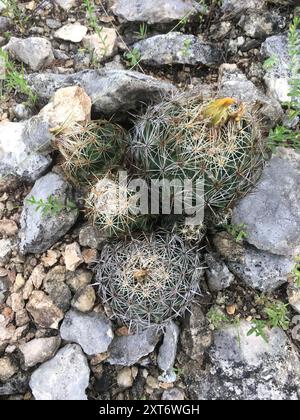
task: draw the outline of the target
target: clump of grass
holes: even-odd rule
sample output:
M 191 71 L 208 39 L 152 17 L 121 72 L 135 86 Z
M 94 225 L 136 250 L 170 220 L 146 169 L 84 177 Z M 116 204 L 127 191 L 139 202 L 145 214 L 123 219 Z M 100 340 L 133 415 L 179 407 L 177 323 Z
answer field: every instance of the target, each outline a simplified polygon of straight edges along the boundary
M 3 66 L 5 73 L 3 76 L 2 85 L 2 92 L 7 94 L 12 92 L 19 93 L 26 96 L 28 104 L 35 104 L 37 97 L 33 90 L 29 85 L 25 78 L 24 69 L 22 65 L 19 71 L 13 62 L 9 57 L 8 53 L 4 51 L 0 47 L 0 56 L 1 66 Z
M 23 33 L 25 29 L 30 17 L 29 14 L 26 14 L 24 9 L 21 8 L 18 0 L 2 0 L 2 4 L 3 3 L 5 7 L 4 14 L 5 15 L 10 18 L 19 29 Z

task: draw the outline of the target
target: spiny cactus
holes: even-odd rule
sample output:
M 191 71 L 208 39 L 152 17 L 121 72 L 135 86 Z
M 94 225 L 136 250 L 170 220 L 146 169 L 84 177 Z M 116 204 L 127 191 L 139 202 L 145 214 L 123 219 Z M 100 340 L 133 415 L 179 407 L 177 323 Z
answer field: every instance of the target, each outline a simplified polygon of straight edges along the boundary
M 133 130 L 131 138 L 131 157 L 139 173 L 150 179 L 174 178 L 185 179 L 196 179 L 203 176 L 205 188 L 205 203 L 210 209 L 225 208 L 242 193 L 248 191 L 255 183 L 264 161 L 264 149 L 261 132 L 255 116 L 243 115 L 245 111 L 242 105 L 232 115 L 236 116 L 231 119 L 229 114 L 218 118 L 219 125 L 213 125 L 214 118 L 211 114 L 212 110 L 209 102 L 204 102 L 200 97 L 187 97 L 181 96 L 149 108 L 145 115 L 139 119 Z
M 144 329 L 151 326 L 163 327 L 169 320 L 182 316 L 188 306 L 199 291 L 199 283 L 202 277 L 202 268 L 199 256 L 192 248 L 186 248 L 182 240 L 176 236 L 163 236 L 159 234 L 153 235 L 149 237 L 143 236 L 129 242 L 121 241 L 106 245 L 102 251 L 99 265 L 97 271 L 97 280 L 99 284 L 99 293 L 103 303 L 108 307 L 113 318 L 135 330 L 139 328 Z
M 63 158 L 62 167 L 66 175 L 72 180 L 77 183 L 90 183 L 94 178 L 104 174 L 109 170 L 113 170 L 114 167 L 118 167 L 122 162 L 124 155 L 126 143 L 126 132 L 122 127 L 109 121 L 101 120 L 87 123 L 84 127 L 78 124 L 66 133 L 61 135 L 56 141 L 57 147 Z
M 109 236 L 116 236 L 129 233 L 134 229 L 140 228 L 141 229 L 145 228 L 147 223 L 147 218 L 137 214 L 136 210 L 136 200 L 135 192 L 130 190 L 127 186 L 117 182 L 117 177 L 109 172 L 97 181 L 90 189 L 85 202 L 85 207 L 87 215 L 93 225 L 102 230 Z

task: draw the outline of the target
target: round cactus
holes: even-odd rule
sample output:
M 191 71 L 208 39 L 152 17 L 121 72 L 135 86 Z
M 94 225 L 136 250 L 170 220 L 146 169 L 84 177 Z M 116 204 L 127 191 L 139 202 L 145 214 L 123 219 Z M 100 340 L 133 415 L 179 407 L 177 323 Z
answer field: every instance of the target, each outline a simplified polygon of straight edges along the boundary
M 164 236 L 157 234 L 149 237 L 143 236 L 129 242 L 121 241 L 106 245 L 102 251 L 100 262 L 97 271 L 97 280 L 99 284 L 99 293 L 103 303 L 108 307 L 113 319 L 117 320 L 134 330 L 140 328 L 144 329 L 151 326 L 163 327 L 168 321 L 182 315 L 198 292 L 203 270 L 199 256 L 192 248 L 186 248 L 182 240 L 176 236 Z
M 209 208 L 213 209 L 226 207 L 241 194 L 249 190 L 256 182 L 264 161 L 264 147 L 261 138 L 261 131 L 255 117 L 246 114 L 244 105 L 232 110 L 235 101 L 230 98 L 205 103 L 200 97 L 186 97 L 181 96 L 149 108 L 145 116 L 140 117 L 133 130 L 131 138 L 131 158 L 138 171 L 149 179 L 194 179 L 202 178 L 204 182 L 204 201 Z
M 136 204 L 137 200 L 135 192 L 130 190 L 127 185 L 117 182 L 117 177 L 109 172 L 102 178 L 98 179 L 96 183 L 91 187 L 85 201 L 85 207 L 86 213 L 92 224 L 104 232 L 110 237 L 124 234 L 128 234 L 135 229 L 145 229 L 147 224 L 148 217 L 139 215 L 137 211 Z
M 68 132 L 60 136 L 57 140 L 57 147 L 63 158 L 62 167 L 66 175 L 72 180 L 77 183 L 90 183 L 93 179 L 106 173 L 107 171 L 119 166 L 122 162 L 126 146 L 126 132 L 122 127 L 109 121 L 101 120 L 88 123 L 84 126 L 77 124 Z

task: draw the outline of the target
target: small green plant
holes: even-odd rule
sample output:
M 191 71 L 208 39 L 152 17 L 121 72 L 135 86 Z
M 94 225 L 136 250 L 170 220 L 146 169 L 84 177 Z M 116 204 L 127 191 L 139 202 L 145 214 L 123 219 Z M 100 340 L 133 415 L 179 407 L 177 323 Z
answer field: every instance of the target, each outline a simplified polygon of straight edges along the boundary
M 0 59 L 5 72 L 3 76 L 5 78 L 1 81 L 2 83 L 2 89 L 8 93 L 13 92 L 11 91 L 17 92 L 23 94 L 28 97 L 28 102 L 32 104 L 36 103 L 37 97 L 33 91 L 26 80 L 24 76 L 24 70 L 22 66 L 20 72 L 14 64 L 10 59 L 7 53 L 0 48 Z
M 212 307 L 207 314 L 207 318 L 209 322 L 213 327 L 216 331 L 217 330 L 221 328 L 225 325 L 230 323 L 230 321 L 228 317 L 217 307 Z
M 278 65 L 278 57 L 274 55 L 270 57 L 264 61 L 263 66 L 264 70 L 271 70 L 277 63 Z
M 268 337 L 265 330 L 267 326 L 266 321 L 257 319 L 254 319 L 252 323 L 252 327 L 251 328 L 247 334 L 247 336 L 251 336 L 251 335 L 255 334 L 256 337 L 261 337 L 264 341 L 268 343 Z
M 185 57 L 189 57 L 191 53 L 191 49 L 190 49 L 192 44 L 192 40 L 191 39 L 187 39 L 183 42 L 183 46 L 181 50 L 180 51 L 181 55 Z
M 139 64 L 141 58 L 141 54 L 138 48 L 133 48 L 132 50 L 124 54 L 125 59 L 128 66 L 132 68 L 133 68 Z
M 89 27 L 97 34 L 100 40 L 102 47 L 102 53 L 104 57 L 107 53 L 108 49 L 107 39 L 107 36 L 103 34 L 103 28 L 98 22 L 95 5 L 93 1 L 91 0 L 83 0 L 83 2 L 86 12 Z
M 289 66 L 291 75 L 289 79 L 289 85 L 290 89 L 288 95 L 290 97 L 290 101 L 286 104 L 288 111 L 288 115 L 290 122 L 294 122 L 296 118 L 300 117 L 300 63 L 299 59 L 300 53 L 300 38 L 299 34 L 300 24 L 300 18 L 297 14 L 297 8 L 296 10 L 295 17 L 289 29 L 288 40 L 288 49 L 290 61 L 290 66 Z M 293 128 L 291 128 L 280 125 L 271 130 L 269 134 L 269 145 L 271 150 L 274 151 L 278 146 L 291 147 L 300 150 L 300 136 L 299 123 Z
M 21 9 L 21 8 L 18 3 L 21 3 L 17 0 L 2 0 L 2 4 L 3 3 L 5 7 L 4 14 L 5 15 L 12 19 L 15 25 L 19 28 L 21 32 L 23 32 L 30 17 L 29 13 L 26 15 L 25 11 Z
M 56 198 L 58 197 L 50 196 L 45 200 L 43 199 L 38 199 L 32 195 L 31 197 L 25 201 L 30 205 L 34 206 L 36 211 L 40 211 L 44 216 L 49 215 L 54 216 L 59 214 L 64 210 L 68 211 L 72 211 L 77 209 L 76 204 L 69 199 L 63 200 Z
M 274 302 L 269 304 L 265 309 L 264 311 L 268 318 L 267 325 L 271 328 L 279 327 L 283 329 L 283 330 L 287 330 L 289 326 L 290 321 L 288 315 L 288 305 L 278 301 L 279 302 Z
M 297 287 L 300 287 L 300 256 L 298 256 L 297 255 L 295 263 L 296 262 L 294 269 L 293 268 L 292 273 L 294 280 L 294 282 Z
M 174 367 L 173 370 L 174 373 L 176 374 L 177 378 L 178 379 L 184 375 L 184 369 L 179 367 Z
M 238 242 L 242 242 L 248 235 L 246 231 L 245 230 L 246 225 L 244 224 L 229 224 L 225 226 L 225 227 L 228 233 L 234 237 L 237 243 Z
M 148 27 L 146 23 L 141 23 L 139 27 L 139 32 L 138 30 L 137 34 L 139 37 L 139 38 L 143 40 L 147 38 L 148 31 Z
M 266 316 L 266 319 L 254 319 L 252 323 L 252 327 L 249 331 L 247 335 L 249 336 L 254 334 L 258 337 L 259 336 L 263 338 L 268 343 L 268 339 L 266 331 L 267 328 L 271 329 L 274 328 L 281 328 L 286 331 L 289 327 L 290 321 L 288 315 L 288 305 L 280 301 L 268 301 L 263 311 Z

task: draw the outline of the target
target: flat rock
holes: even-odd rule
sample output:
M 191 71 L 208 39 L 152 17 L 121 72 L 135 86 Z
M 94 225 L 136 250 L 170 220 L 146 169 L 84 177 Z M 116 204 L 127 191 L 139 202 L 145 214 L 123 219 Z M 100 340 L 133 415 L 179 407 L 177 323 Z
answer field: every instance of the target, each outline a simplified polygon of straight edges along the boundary
M 11 358 L 7 356 L 5 356 L 0 358 L 0 382 L 5 382 L 8 380 L 17 373 L 18 369 L 16 365 L 12 362 Z
M 44 363 L 36 370 L 32 374 L 30 382 L 30 386 L 33 394 L 36 400 L 88 400 L 85 391 L 88 386 L 90 373 L 87 361 L 80 347 L 75 344 L 69 344 L 62 348 L 53 359 Z
M 300 287 L 298 287 L 295 285 L 289 285 L 287 291 L 289 303 L 293 308 L 296 312 L 300 313 Z
M 72 300 L 71 304 L 73 308 L 80 312 L 84 312 L 85 313 L 90 312 L 93 308 L 96 301 L 96 294 L 94 288 L 91 286 L 85 286 L 77 291 L 75 295 Z
M 79 242 L 82 247 L 87 247 L 93 249 L 101 249 L 106 241 L 108 240 L 107 236 L 98 229 L 93 226 L 94 225 L 87 225 L 83 226 L 80 230 L 79 235 Z
M 32 367 L 40 363 L 42 363 L 52 358 L 60 346 L 61 340 L 59 336 L 55 336 L 57 337 L 41 338 L 34 339 L 30 341 L 19 346 L 19 348 L 23 355 L 24 359 L 25 367 L 28 368 Z
M 210 253 L 205 255 L 205 260 L 207 265 L 206 274 L 208 286 L 211 292 L 215 292 L 223 290 L 227 288 L 231 285 L 234 280 L 234 276 L 229 270 L 225 263 L 221 260 L 214 254 Z
M 0 220 L 0 232 L 2 235 L 11 236 L 15 236 L 18 231 L 18 227 L 15 221 L 7 219 L 4 219 Z
M 222 3 L 221 8 L 224 13 L 233 16 L 237 15 L 243 12 L 262 9 L 264 6 L 264 1 L 258 0 L 223 0 Z
M 24 205 L 21 216 L 20 246 L 20 250 L 23 254 L 30 253 L 41 253 L 46 251 L 56 242 L 67 233 L 77 220 L 78 214 L 77 209 L 72 209 L 66 208 L 61 210 L 58 214 L 50 213 L 44 214 L 42 210 L 37 211 L 35 206 L 26 201 L 33 197 L 37 200 L 43 199 L 46 203 L 50 196 L 56 198 L 60 203 L 65 203 L 67 199 L 72 201 L 72 190 L 70 184 L 65 181 L 62 177 L 54 173 L 49 173 L 37 181 L 31 191 L 25 199 Z
M 157 66 L 173 64 L 189 64 L 194 65 L 199 64 L 207 66 L 218 66 L 222 61 L 222 51 L 220 48 L 213 44 L 205 42 L 193 35 L 185 35 L 179 32 L 169 32 L 171 33 L 151 37 L 134 44 L 134 48 L 140 52 L 141 56 L 140 61 L 148 65 Z
M 180 331 L 178 326 L 172 321 L 166 326 L 163 342 L 159 349 L 159 352 L 157 361 L 159 368 L 164 371 L 168 371 L 172 369 L 175 362 L 177 351 L 177 347 L 179 336 Z
M 49 154 L 52 136 L 49 131 L 49 122 L 38 116 L 23 122 L 4 122 L 0 124 L 0 177 L 18 176 L 28 181 L 34 181 L 44 173 L 51 164 L 51 160 Z
M 47 103 L 53 95 L 56 90 L 63 87 L 78 85 L 84 88 L 85 92 L 90 96 L 93 106 L 95 112 L 105 115 L 111 115 L 117 113 L 122 113 L 123 115 L 129 111 L 135 110 L 141 107 L 141 104 L 157 101 L 163 96 L 177 90 L 173 85 L 135 71 L 125 70 L 103 70 L 86 70 L 70 75 L 44 74 L 33 74 L 28 76 L 28 81 L 42 102 Z
M 7 17 L 0 16 L 0 34 L 1 34 L 7 31 L 11 28 L 12 24 L 12 21 Z M 1 9 L 1 5 L 0 7 Z
M 28 384 L 29 380 L 28 375 L 23 373 L 24 372 L 19 372 L 11 378 L 3 383 L 4 384 L 0 384 L 0 396 L 4 396 L 21 395 L 27 392 L 28 388 Z
M 74 272 L 68 272 L 66 276 L 66 282 L 68 286 L 69 286 L 73 293 L 75 293 L 80 289 L 90 284 L 92 280 L 93 275 L 91 271 L 86 270 L 82 269 L 79 269 Z
M 242 320 L 239 326 L 231 326 L 214 333 L 214 344 L 209 353 L 210 361 L 204 373 L 198 365 L 187 373 L 186 381 L 191 398 L 198 400 L 299 400 L 300 361 L 298 352 L 282 329 L 275 328 L 267 331 L 268 343 L 261 338 L 254 335 L 247 336 L 252 324 Z
M 233 224 L 244 224 L 248 242 L 257 248 L 274 254 L 290 256 L 294 256 L 300 253 L 300 192 L 299 188 L 300 178 L 300 154 L 291 149 L 287 149 L 279 148 L 265 168 L 260 180 L 252 192 L 241 200 L 234 209 L 232 221 Z
M 64 318 L 64 314 L 52 301 L 44 292 L 40 291 L 33 291 L 26 306 L 27 311 L 30 313 L 33 318 L 35 323 L 42 328 L 58 329 L 59 322 Z
M 181 347 L 182 350 L 189 359 L 196 361 L 201 364 L 204 359 L 204 356 L 207 350 L 212 344 L 212 332 L 209 330 L 207 321 L 205 316 L 202 311 L 200 304 L 197 302 L 192 305 L 190 313 L 187 314 L 184 320 L 183 327 L 180 337 Z
M 267 87 L 269 95 L 281 102 L 290 102 L 292 98 L 288 95 L 290 90 L 289 81 L 291 76 L 290 65 L 290 58 L 288 50 L 288 34 L 281 34 L 268 37 L 261 46 L 261 53 L 265 60 L 270 59 L 272 60 L 272 65 L 267 68 L 265 74 L 264 81 Z
M 14 243 L 11 239 L 0 239 L 0 266 L 7 264 L 11 256 Z
M 247 36 L 258 39 L 262 40 L 271 35 L 284 29 L 286 24 L 286 20 L 283 16 L 279 14 L 274 10 L 270 11 L 271 12 L 264 10 L 262 13 L 259 9 L 258 11 L 253 11 L 242 16 L 238 24 L 244 31 Z
M 142 357 L 146 356 L 153 351 L 160 337 L 160 335 L 155 328 L 149 328 L 149 329 L 134 335 L 123 336 L 115 337 L 112 342 L 109 348 L 110 356 L 107 361 L 112 365 L 118 365 L 129 366 L 133 365 L 139 361 Z
M 213 241 L 220 255 L 225 259 L 229 269 L 233 273 L 246 284 L 251 287 L 259 290 L 265 293 L 273 291 L 288 281 L 291 272 L 295 264 L 294 259 L 290 257 L 281 256 L 262 251 L 246 244 L 242 245 L 238 244 L 231 236 L 226 233 L 219 233 L 214 237 Z
M 261 105 L 260 113 L 264 118 L 265 122 L 271 127 L 283 118 L 283 112 L 279 102 L 273 98 L 267 96 L 249 80 L 247 78 L 238 68 L 236 64 L 226 64 L 221 65 L 219 72 L 219 85 L 218 92 L 219 96 L 232 97 L 242 101 L 251 107 L 258 103 Z
M 82 88 L 78 86 L 69 86 L 71 87 L 62 88 L 56 91 L 51 100 L 40 112 L 39 115 L 49 122 L 51 128 L 59 128 L 65 132 L 72 128 L 75 123 L 85 124 L 90 120 L 92 103 L 90 98 Z
M 65 41 L 69 41 L 75 43 L 79 43 L 82 41 L 86 34 L 88 29 L 87 27 L 80 24 L 81 23 L 75 22 L 77 23 L 69 24 L 65 25 L 59 29 L 54 33 L 54 37 Z
M 116 16 L 123 20 L 131 22 L 146 22 L 149 24 L 162 23 L 166 23 L 182 19 L 187 16 L 194 16 L 200 12 L 204 13 L 206 9 L 197 2 L 193 0 L 165 0 L 162 2 L 153 2 L 153 0 L 114 0 L 114 3 L 111 9 Z
M 93 313 L 85 314 L 72 310 L 70 310 L 66 315 L 61 327 L 60 330 L 61 337 L 65 340 L 70 342 L 74 342 L 80 345 L 85 353 L 89 355 L 94 355 L 105 352 L 108 348 L 113 338 L 113 332 L 110 323 L 105 316 L 94 312 Z
M 63 10 L 68 11 L 73 7 L 76 5 L 76 0 L 55 0 L 55 3 L 59 5 Z
M 46 39 L 38 37 L 31 37 L 23 39 L 19 38 L 11 37 L 8 44 L 5 46 L 5 50 L 16 59 L 29 66 L 33 71 L 37 71 L 43 68 L 51 65 L 54 60 L 53 50 L 50 42 Z
M 173 400 L 177 401 L 181 400 L 185 400 L 185 397 L 184 390 L 179 388 L 172 388 L 163 392 L 161 400 Z
M 64 257 L 66 268 L 69 271 L 74 271 L 84 262 L 79 244 L 76 242 L 66 245 Z

